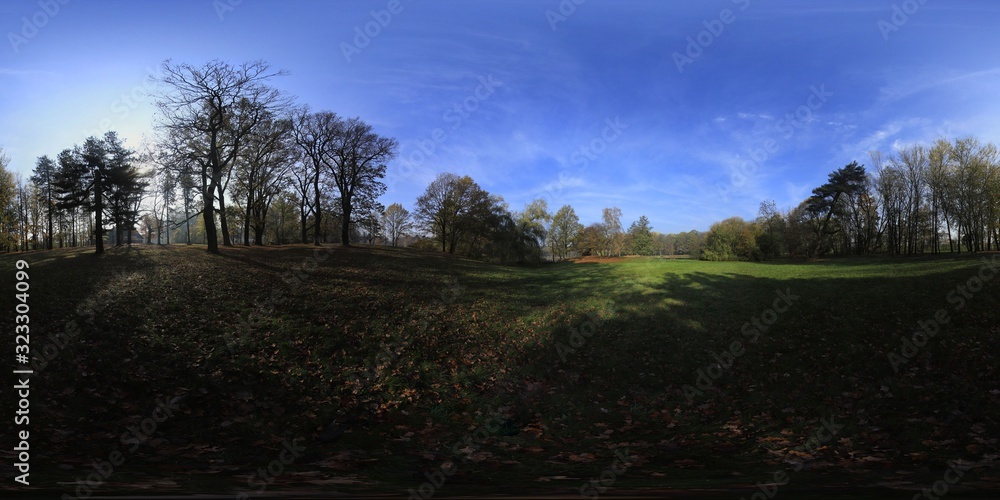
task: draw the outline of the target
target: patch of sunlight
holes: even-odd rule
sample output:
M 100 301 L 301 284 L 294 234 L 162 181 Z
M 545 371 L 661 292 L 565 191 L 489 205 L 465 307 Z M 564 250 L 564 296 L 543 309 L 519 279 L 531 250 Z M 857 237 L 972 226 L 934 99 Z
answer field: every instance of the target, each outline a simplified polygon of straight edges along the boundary
M 672 298 L 666 298 L 661 301 L 661 305 L 665 307 L 681 307 L 686 305 L 686 302 L 678 299 Z
M 684 325 L 692 329 L 692 330 L 702 332 L 706 330 L 702 323 L 693 319 L 689 319 L 684 321 Z

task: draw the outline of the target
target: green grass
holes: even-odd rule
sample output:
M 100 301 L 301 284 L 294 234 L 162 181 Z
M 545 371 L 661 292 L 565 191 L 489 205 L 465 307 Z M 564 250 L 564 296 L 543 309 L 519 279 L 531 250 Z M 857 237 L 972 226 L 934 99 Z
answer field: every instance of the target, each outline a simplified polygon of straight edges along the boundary
M 22 257 L 31 264 L 32 347 L 38 351 L 71 321 L 82 328 L 32 380 L 32 422 L 37 420 L 39 484 L 72 481 L 92 471 L 92 461 L 122 447 L 120 434 L 152 413 L 158 397 L 181 397 L 179 413 L 163 422 L 101 489 L 114 492 L 168 476 L 182 489 L 223 492 L 246 488 L 246 476 L 278 457 L 284 439 L 302 438 L 308 450 L 268 488 L 321 487 L 304 481 L 350 478 L 360 484 L 323 486 L 354 491 L 399 491 L 420 486 L 427 472 L 450 460 L 458 469 L 441 491 L 574 491 L 613 464 L 615 450 L 628 449 L 631 461 L 614 488 L 750 488 L 800 459 L 807 467 L 792 474 L 792 485 L 930 484 L 944 472 L 947 459 L 981 464 L 998 452 L 1000 387 L 996 363 L 1000 278 L 988 282 L 957 312 L 947 294 L 976 274 L 983 256 L 841 259 L 814 262 L 714 263 L 682 259 L 630 258 L 616 263 L 557 263 L 535 268 L 502 267 L 406 249 L 309 247 L 233 248 L 211 257 L 198 247 L 116 249 L 101 258 L 79 249 L 0 257 L 3 272 L 13 275 L 13 261 Z M 897 374 L 886 356 L 942 307 L 951 319 Z M 834 438 L 797 453 L 829 417 L 844 426 Z M 995 486 L 996 472 L 980 466 L 964 476 L 963 486 Z M 745 323 L 760 317 L 777 320 L 752 343 L 741 331 Z M 349 431 L 336 443 L 321 443 L 317 437 L 332 419 Z M 712 367 L 735 340 L 744 351 L 726 368 Z M 779 292 L 796 296 L 787 311 L 768 316 Z M 475 435 L 474 448 L 455 453 L 453 444 Z M 699 371 L 720 375 L 699 388 Z M 576 479 L 537 481 L 555 475 Z

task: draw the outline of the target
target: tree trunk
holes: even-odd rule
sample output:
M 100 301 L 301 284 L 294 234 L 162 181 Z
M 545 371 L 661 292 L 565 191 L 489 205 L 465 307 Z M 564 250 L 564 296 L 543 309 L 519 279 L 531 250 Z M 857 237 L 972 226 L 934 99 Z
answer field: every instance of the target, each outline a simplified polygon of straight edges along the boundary
M 94 177 L 95 218 L 95 236 L 96 244 L 95 255 L 101 255 L 104 253 L 103 238 L 103 219 L 102 215 L 103 209 L 101 173 L 98 171 Z
M 48 194 L 47 198 L 48 204 L 48 226 L 47 224 L 48 229 L 47 248 L 52 251 L 53 247 L 53 205 L 51 197 L 52 186 L 50 185 L 48 188 Z
M 314 245 L 319 246 L 320 244 L 321 218 L 320 193 L 319 181 L 320 177 L 320 171 L 317 166 L 316 174 L 314 178 L 314 193 L 315 201 L 314 210 L 315 214 Z
M 218 244 L 214 216 L 214 197 L 217 187 L 217 182 L 213 175 L 209 187 L 203 194 L 204 202 L 203 218 L 204 222 L 206 235 L 207 251 L 214 254 L 219 254 Z
M 251 213 L 252 195 L 248 188 L 247 201 L 245 206 L 244 229 L 244 233 L 243 238 L 245 246 L 249 246 L 250 218 Z
M 307 229 L 308 231 L 307 222 L 307 217 L 305 197 L 305 192 L 299 201 L 300 205 L 300 219 L 301 241 L 303 244 L 307 243 L 308 238 Z
M 223 245 L 228 247 L 233 245 L 232 244 L 231 238 L 228 227 L 228 223 L 224 201 L 224 195 L 222 186 L 221 182 L 217 184 L 218 195 L 220 204 L 219 215 L 223 240 Z
M 341 226 L 341 242 L 343 246 L 350 246 L 350 217 L 352 209 L 348 197 L 342 197 L 341 203 L 343 216 Z

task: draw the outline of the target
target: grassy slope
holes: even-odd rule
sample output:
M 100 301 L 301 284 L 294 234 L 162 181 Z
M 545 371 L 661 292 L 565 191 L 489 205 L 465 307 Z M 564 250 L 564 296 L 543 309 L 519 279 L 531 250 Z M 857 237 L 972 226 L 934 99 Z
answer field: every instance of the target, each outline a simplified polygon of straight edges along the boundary
M 451 460 L 459 467 L 445 488 L 456 491 L 482 484 L 574 490 L 613 464 L 615 450 L 629 449 L 629 466 L 615 487 L 747 485 L 766 480 L 795 459 L 808 464 L 797 483 L 870 484 L 881 481 L 928 483 L 941 476 L 949 458 L 978 463 L 997 453 L 999 389 L 995 354 L 1000 296 L 995 279 L 955 313 L 946 293 L 976 274 L 977 258 L 857 259 L 775 264 L 711 263 L 687 260 L 630 259 L 618 264 L 556 264 L 537 269 L 506 268 L 400 249 L 227 248 L 223 257 L 211 257 L 195 246 L 117 250 L 101 259 L 75 249 L 24 255 L 31 264 L 33 348 L 37 350 L 69 319 L 83 329 L 32 381 L 39 428 L 37 465 L 51 478 L 69 482 L 92 471 L 91 462 L 119 448 L 122 431 L 151 415 L 158 397 L 178 398 L 180 409 L 135 450 L 102 488 L 129 487 L 167 475 L 183 489 L 245 489 L 247 475 L 278 457 L 283 440 L 298 438 L 308 449 L 270 487 L 303 485 L 303 481 L 361 481 L 360 488 L 393 489 L 417 488 L 427 472 Z M 741 325 L 771 307 L 779 288 L 799 297 L 716 381 L 690 401 L 683 392 L 740 334 Z M 948 308 L 953 320 L 897 374 L 885 356 L 938 308 Z M 824 417 L 846 426 L 823 446 L 794 451 L 815 433 Z M 335 443 L 322 443 L 318 438 L 332 427 L 348 431 Z M 976 468 L 962 484 L 987 484 L 990 474 Z M 77 313 L 101 309 L 91 324 Z M 534 481 L 543 476 L 567 476 L 574 480 Z M 15 258 L 5 255 L 0 262 L 9 271 Z M 470 435 L 474 446 L 452 446 Z

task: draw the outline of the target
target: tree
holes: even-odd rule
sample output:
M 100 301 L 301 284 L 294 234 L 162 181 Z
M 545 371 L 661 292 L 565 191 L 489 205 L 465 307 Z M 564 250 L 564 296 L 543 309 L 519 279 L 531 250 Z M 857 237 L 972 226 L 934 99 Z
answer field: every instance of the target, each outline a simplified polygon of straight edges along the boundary
M 380 136 L 374 132 L 372 126 L 363 122 L 357 117 L 342 122 L 338 128 L 339 133 L 334 136 L 329 152 L 324 161 L 329 170 L 335 186 L 339 192 L 339 197 L 342 221 L 341 230 L 341 244 L 350 245 L 350 224 L 357 221 L 351 219 L 355 206 L 366 203 L 374 208 L 375 200 L 385 192 L 386 186 L 382 180 L 386 175 L 387 163 L 397 154 L 398 144 L 395 139 Z M 369 215 L 374 210 L 363 210 L 362 215 Z
M 293 148 L 291 141 L 292 129 L 291 121 L 265 118 L 261 123 L 250 135 L 243 153 L 235 166 L 236 176 L 234 195 L 245 200 L 243 221 L 244 225 L 243 233 L 244 245 L 250 245 L 250 234 L 252 230 L 255 245 L 262 245 L 267 218 L 267 213 L 273 199 L 287 184 L 286 173 L 294 161 Z
M 297 193 L 289 191 L 283 191 L 276 196 L 269 211 L 267 216 L 269 220 L 267 226 L 271 235 L 269 240 L 274 243 L 280 245 L 286 244 L 294 242 L 298 224 L 297 215 L 299 204 Z
M 147 183 L 135 164 L 135 151 L 126 148 L 115 132 L 110 131 L 101 139 L 94 137 L 87 138 L 82 146 L 76 146 L 59 153 L 59 169 L 55 176 L 54 184 L 57 209 L 73 212 L 79 209 L 94 216 L 94 235 L 97 255 L 104 252 L 105 215 L 115 225 L 114 239 L 120 246 L 124 232 L 135 229 L 139 216 L 139 207 Z
M 760 250 L 761 257 L 765 259 L 779 257 L 786 251 L 785 233 L 786 235 L 786 222 L 773 200 L 766 200 L 760 204 L 756 222 L 761 230 L 757 240 L 757 245 Z
M 549 239 L 552 250 L 553 258 L 563 259 L 566 258 L 578 235 L 583 228 L 583 225 L 579 223 L 579 219 L 574 210 L 570 205 L 563 205 L 556 213 L 553 217 L 549 231 Z
M 639 219 L 631 224 L 628 233 L 631 249 L 631 253 L 637 255 L 652 255 L 654 252 L 654 242 L 652 234 L 652 229 L 648 218 L 643 214 Z
M 701 254 L 702 260 L 719 261 L 744 260 L 760 260 L 761 254 L 757 244 L 757 239 L 761 229 L 754 223 L 746 221 L 739 217 L 731 217 L 720 222 L 714 223 L 711 227 Z
M 622 212 L 620 208 L 616 207 L 603 209 L 602 220 L 603 218 L 603 226 L 606 232 L 605 239 L 607 245 L 606 256 L 614 255 L 621 256 L 624 250 L 624 236 L 621 223 Z
M 319 246 L 322 219 L 321 196 L 321 178 L 327 164 L 336 137 L 341 134 L 342 121 L 335 113 L 329 112 L 309 113 L 308 108 L 302 108 L 295 112 L 293 120 L 293 136 L 303 159 L 302 164 L 293 171 L 300 196 L 301 238 L 305 244 L 308 230 L 307 224 L 309 211 L 314 215 L 314 232 L 313 243 Z
M 954 141 L 950 151 L 952 178 L 950 185 L 951 210 L 957 235 L 957 247 L 960 253 L 962 244 L 970 251 L 975 252 L 988 249 L 990 241 L 997 231 L 997 202 L 989 198 L 995 198 L 998 163 L 1000 152 L 994 144 L 982 144 L 978 139 L 970 137 Z
M 44 211 L 45 199 L 37 185 L 33 182 L 30 182 L 25 185 L 19 185 L 18 192 L 18 202 L 19 208 L 18 215 L 20 219 L 22 248 L 26 250 L 29 239 L 28 235 L 30 232 L 34 250 L 42 248 L 38 236 L 42 233 L 43 229 Z
M 103 215 L 104 211 L 103 188 L 105 184 L 104 168 L 106 159 L 103 147 L 97 139 L 90 137 L 84 143 L 82 150 L 78 150 L 80 157 L 79 162 L 90 175 L 91 182 L 83 187 L 84 193 L 91 192 L 93 204 L 91 205 L 94 216 L 94 226 L 95 254 L 100 255 L 104 253 L 104 222 Z
M 87 185 L 93 181 L 92 172 L 82 160 L 79 146 L 72 149 L 65 149 L 57 155 L 58 167 L 54 180 L 54 188 L 55 206 L 57 210 L 68 214 L 74 219 L 79 214 L 90 213 L 91 193 Z M 72 245 L 77 245 L 77 237 L 75 229 L 72 236 Z M 74 230 L 76 225 L 74 221 Z
M 147 213 L 140 219 L 140 226 L 147 237 L 145 239 L 146 244 L 152 244 L 152 235 L 153 231 L 160 232 L 160 223 L 157 219 L 154 213 Z
M 541 260 L 541 251 L 548 233 L 546 225 L 551 221 L 552 217 L 548 212 L 547 202 L 543 199 L 536 199 L 527 205 L 523 211 L 514 215 L 514 220 L 518 224 L 520 233 L 525 236 L 535 240 L 531 245 L 532 248 L 537 248 L 538 252 L 537 259 Z
M 468 234 L 483 236 L 483 225 L 491 213 L 492 205 L 489 194 L 483 190 L 468 176 L 460 177 L 451 173 L 442 173 L 429 185 L 424 194 L 418 198 L 415 212 L 416 218 L 428 232 L 432 234 L 441 244 L 442 252 L 455 253 L 459 242 Z
M 115 227 L 115 246 L 121 246 L 123 238 L 131 245 L 131 233 L 136 229 L 140 216 L 140 205 L 148 182 L 145 175 L 140 172 L 135 164 L 137 160 L 135 151 L 125 147 L 114 131 L 106 133 L 100 144 L 104 158 L 98 163 L 102 166 L 101 175 L 103 189 L 102 194 L 106 194 L 108 214 Z
M 8 169 L 10 159 L 0 147 L 0 247 L 8 251 L 15 251 L 18 245 L 17 214 L 14 204 L 17 194 L 17 187 L 14 176 Z
M 544 226 L 532 224 L 530 218 L 525 218 L 520 214 L 511 214 L 500 197 L 491 197 L 490 208 L 490 213 L 483 226 L 486 231 L 487 238 L 485 249 L 487 256 L 502 263 L 513 262 L 520 264 L 541 262 L 541 244 L 544 234 Z
M 272 71 L 264 61 L 253 61 L 236 66 L 216 60 L 199 67 L 186 64 L 176 64 L 168 60 L 163 63 L 163 76 L 160 80 L 168 89 L 159 95 L 157 103 L 162 115 L 159 127 L 187 134 L 192 142 L 192 150 L 198 161 L 202 181 L 203 217 L 209 253 L 219 253 L 217 232 L 215 222 L 215 200 L 219 199 L 224 244 L 229 245 L 222 188 L 226 177 L 252 132 L 269 113 L 278 114 L 289 102 L 284 95 L 267 84 L 269 80 L 285 73 Z
M 191 220 L 202 214 L 202 210 L 197 209 L 199 195 L 203 190 L 204 177 L 200 176 L 201 170 L 201 163 L 195 146 L 196 142 L 187 131 L 179 129 L 168 129 L 166 134 L 158 140 L 156 153 L 152 155 L 160 167 L 160 174 L 171 178 L 172 182 L 166 183 L 164 189 L 178 189 L 184 218 L 180 223 L 171 223 L 168 227 L 168 244 L 170 232 L 184 226 L 184 237 L 186 244 L 191 245 L 192 241 Z M 171 198 L 172 194 L 165 197 Z
M 839 212 L 841 208 L 839 202 L 845 193 L 850 196 L 864 188 L 866 174 L 864 168 L 856 162 L 852 162 L 844 167 L 835 171 L 828 176 L 828 182 L 813 190 L 813 194 L 808 200 L 807 209 L 813 213 L 823 218 L 819 231 L 819 236 L 810 252 L 810 256 L 818 253 L 823 237 L 835 233 L 840 229 L 831 229 L 829 223 L 832 217 Z
M 46 248 L 50 250 L 53 248 L 53 218 L 55 214 L 55 206 L 54 189 L 55 177 L 57 166 L 53 160 L 47 156 L 38 157 L 31 181 L 38 187 L 39 193 L 45 202 L 46 218 L 47 222 L 46 241 Z
M 667 235 L 668 239 L 671 239 L 673 243 L 673 255 L 689 255 L 693 257 L 699 256 L 707 234 L 692 230 L 693 231 L 679 233 L 674 235 Z
M 403 235 L 409 230 L 412 225 L 410 218 L 410 213 L 400 203 L 394 203 L 385 209 L 381 217 L 382 227 L 391 246 L 397 246 L 399 237 Z
M 371 207 L 366 206 L 363 210 L 356 210 L 357 217 L 357 221 L 355 225 L 355 232 L 369 245 L 374 245 L 376 240 L 383 231 L 381 220 L 381 216 L 384 211 L 379 205 L 380 210 L 375 210 Z
M 608 247 L 607 238 L 608 231 L 604 224 L 598 223 L 593 223 L 579 231 L 573 245 L 577 249 L 580 256 L 603 255 L 606 251 Z
M 950 204 L 949 193 L 949 187 L 952 180 L 949 163 L 951 147 L 950 142 L 944 139 L 938 139 L 930 149 L 928 153 L 928 163 L 927 180 L 930 200 L 932 240 L 932 250 L 935 254 L 940 252 L 942 223 L 947 227 L 946 231 L 949 241 L 949 245 L 952 246 L 951 231 L 948 217 Z
M 176 200 L 176 188 L 178 183 L 176 178 L 172 171 L 166 169 L 162 169 L 157 172 L 155 179 L 156 191 L 160 198 L 160 204 L 158 210 L 155 202 L 153 207 L 156 220 L 157 240 L 157 245 L 161 244 L 161 236 L 166 232 L 166 244 L 170 245 L 170 239 L 171 213 L 172 207 Z

